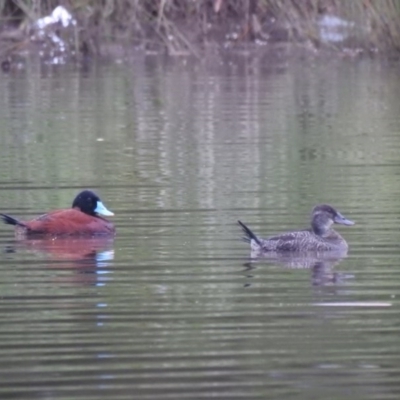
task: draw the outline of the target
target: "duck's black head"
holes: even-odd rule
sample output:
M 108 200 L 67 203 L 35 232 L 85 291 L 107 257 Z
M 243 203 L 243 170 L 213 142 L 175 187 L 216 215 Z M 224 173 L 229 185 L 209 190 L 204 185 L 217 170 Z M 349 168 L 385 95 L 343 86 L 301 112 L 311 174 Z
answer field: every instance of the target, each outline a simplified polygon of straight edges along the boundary
M 115 215 L 107 209 L 101 201 L 99 197 L 93 192 L 89 190 L 84 190 L 77 195 L 72 204 L 72 208 L 77 208 L 86 214 L 94 216 L 99 215 L 110 216 Z
M 311 226 L 314 233 L 320 236 L 326 234 L 334 223 L 338 224 L 347 225 L 354 225 L 354 222 L 345 218 L 342 214 L 335 209 L 329 205 L 325 204 L 321 204 L 314 207 L 312 214 Z

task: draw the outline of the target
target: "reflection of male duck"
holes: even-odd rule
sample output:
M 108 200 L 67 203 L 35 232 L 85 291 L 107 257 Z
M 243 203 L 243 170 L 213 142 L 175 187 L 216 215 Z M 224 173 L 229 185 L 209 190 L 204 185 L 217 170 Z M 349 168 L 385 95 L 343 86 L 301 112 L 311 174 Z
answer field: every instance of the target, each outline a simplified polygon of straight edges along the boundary
M 20 248 L 27 249 L 36 253 L 42 253 L 46 255 L 56 262 L 59 267 L 67 267 L 91 265 L 95 266 L 97 263 L 113 259 L 113 256 L 108 256 L 108 254 L 113 254 L 113 249 L 114 239 L 105 237 L 94 237 L 90 238 L 58 238 L 55 240 L 52 238 L 28 239 L 20 240 L 14 242 L 14 247 L 20 249 Z M 63 260 L 66 262 L 64 266 Z
M 311 227 L 305 230 L 295 231 L 285 233 L 265 239 L 259 238 L 242 222 L 238 221 L 246 235 L 243 239 L 251 244 L 252 257 L 256 257 L 264 253 L 275 252 L 300 252 L 315 251 L 319 252 L 334 251 L 347 251 L 348 247 L 347 243 L 341 235 L 331 228 L 334 223 L 345 225 L 352 225 L 355 223 L 347 219 L 331 206 L 323 204 L 324 205 L 318 205 L 313 209 L 311 219 Z
M 110 278 L 106 276 L 111 272 L 108 268 L 114 258 L 114 242 L 113 238 L 108 237 L 94 237 L 92 238 L 57 238 L 57 240 L 50 238 L 32 239 L 16 240 L 7 249 L 8 252 L 24 251 L 27 250 L 39 255 L 43 254 L 46 258 L 46 268 L 50 268 L 60 270 L 69 270 L 73 271 L 73 275 L 61 274 L 55 279 L 81 285 L 101 285 Z

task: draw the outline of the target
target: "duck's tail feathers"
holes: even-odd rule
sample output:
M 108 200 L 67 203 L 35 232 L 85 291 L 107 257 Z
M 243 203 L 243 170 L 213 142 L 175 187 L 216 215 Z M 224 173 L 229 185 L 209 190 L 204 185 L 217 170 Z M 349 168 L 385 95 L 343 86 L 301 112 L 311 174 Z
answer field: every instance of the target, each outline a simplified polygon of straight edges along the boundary
M 262 244 L 259 238 L 243 223 L 239 220 L 238 219 L 238 223 L 241 227 L 245 235 L 242 239 L 244 241 L 250 243 L 252 239 L 253 240 L 261 247 L 262 247 Z
M 27 226 L 25 224 L 10 216 L 5 214 L 1 214 L 0 212 L 0 216 L 4 223 L 6 224 L 18 226 L 25 227 Z

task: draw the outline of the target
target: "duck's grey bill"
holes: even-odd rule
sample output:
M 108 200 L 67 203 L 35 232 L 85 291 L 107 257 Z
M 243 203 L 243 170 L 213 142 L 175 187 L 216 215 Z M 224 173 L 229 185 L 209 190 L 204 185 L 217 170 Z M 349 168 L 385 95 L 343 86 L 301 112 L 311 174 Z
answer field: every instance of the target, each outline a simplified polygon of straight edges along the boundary
M 343 215 L 339 214 L 334 218 L 334 221 L 335 223 L 345 225 L 350 226 L 355 224 L 356 223 L 352 221 L 345 218 Z

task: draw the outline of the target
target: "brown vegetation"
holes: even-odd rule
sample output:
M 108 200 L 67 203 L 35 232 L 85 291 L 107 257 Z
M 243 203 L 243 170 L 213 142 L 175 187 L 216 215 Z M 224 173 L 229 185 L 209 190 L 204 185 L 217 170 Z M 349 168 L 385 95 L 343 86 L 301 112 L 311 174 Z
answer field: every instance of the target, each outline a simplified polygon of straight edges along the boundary
M 247 43 L 297 42 L 311 44 L 314 49 L 323 45 L 334 48 L 343 49 L 398 51 L 400 47 L 400 0 L 301 0 L 107 0 L 0 0 L 0 11 L 2 15 L 2 29 L 0 33 L 3 44 L 0 49 L 3 59 L 27 45 L 31 40 L 31 27 L 37 19 L 51 13 L 54 8 L 61 4 L 76 18 L 77 23 L 65 36 L 73 55 L 102 54 L 103 44 L 118 43 L 126 43 L 150 51 L 166 50 L 170 55 L 189 54 L 200 55 L 202 50 L 211 44 L 231 48 Z M 325 15 L 334 15 L 350 23 L 352 27 L 339 42 L 324 40 L 318 22 Z

